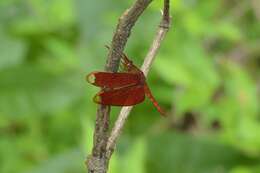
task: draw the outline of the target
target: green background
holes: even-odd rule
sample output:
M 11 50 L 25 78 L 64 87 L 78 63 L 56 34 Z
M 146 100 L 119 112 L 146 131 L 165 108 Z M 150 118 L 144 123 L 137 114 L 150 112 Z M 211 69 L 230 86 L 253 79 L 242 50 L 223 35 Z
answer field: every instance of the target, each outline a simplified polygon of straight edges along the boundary
M 169 118 L 162 118 L 153 106 L 148 100 L 136 106 L 129 117 L 110 164 L 110 173 L 260 173 L 260 108 L 259 104 L 260 86 L 260 2 L 256 0 L 172 0 L 172 27 L 163 43 L 147 79 L 149 85 L 160 105 L 167 110 Z M 92 147 L 92 137 L 97 105 L 92 102 L 92 97 L 99 89 L 85 82 L 85 75 L 93 71 L 103 71 L 108 51 L 103 46 L 110 43 L 119 17 L 134 1 L 126 0 L 2 0 L 0 4 L 0 173 L 86 173 L 84 162 Z M 125 51 L 137 66 L 141 65 L 155 34 L 161 16 L 162 0 L 154 0 L 135 25 Z M 113 123 L 121 108 L 113 107 L 111 117 Z

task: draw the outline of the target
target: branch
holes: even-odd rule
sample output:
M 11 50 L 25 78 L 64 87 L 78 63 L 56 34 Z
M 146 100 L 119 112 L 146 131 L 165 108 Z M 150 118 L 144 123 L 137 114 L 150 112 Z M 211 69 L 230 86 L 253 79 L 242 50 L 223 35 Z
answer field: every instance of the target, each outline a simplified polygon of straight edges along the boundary
M 120 61 L 120 57 L 117 52 L 123 52 L 126 43 L 129 36 L 130 36 L 131 30 L 137 20 L 142 13 L 151 2 L 153 0 L 136 0 L 132 7 L 125 11 L 123 15 L 120 18 L 114 35 L 110 46 L 111 48 L 109 51 L 105 68 L 106 71 L 115 72 L 118 70 L 119 63 Z M 92 152 L 90 156 L 88 156 L 86 163 L 89 173 L 106 173 L 108 165 L 109 159 L 106 158 L 106 149 L 108 137 L 109 128 L 110 110 L 110 106 L 100 105 L 97 111 L 96 121 L 94 135 L 94 139 Z
M 141 69 L 146 77 L 150 69 L 158 51 L 163 40 L 170 26 L 169 4 L 169 0 L 164 0 L 164 7 L 163 14 L 161 22 L 157 31 L 157 33 L 149 50 L 146 56 L 142 66 Z M 121 133 L 124 125 L 133 107 L 134 106 L 126 106 L 128 107 L 123 107 L 120 112 L 117 120 L 116 120 L 114 128 L 113 128 L 110 136 L 108 139 L 108 141 L 106 149 L 107 153 L 107 157 L 110 158 L 114 151 L 117 140 Z
M 117 28 L 112 40 L 111 48 L 108 55 L 108 60 L 106 66 L 106 70 L 109 71 L 116 72 L 118 69 L 120 58 L 119 53 L 122 53 L 123 51 L 128 38 L 130 36 L 131 30 L 135 23 L 139 17 L 150 3 L 151 3 L 152 0 L 137 0 L 133 5 L 133 6 L 126 10 L 123 14 L 119 19 L 119 24 L 118 22 Z

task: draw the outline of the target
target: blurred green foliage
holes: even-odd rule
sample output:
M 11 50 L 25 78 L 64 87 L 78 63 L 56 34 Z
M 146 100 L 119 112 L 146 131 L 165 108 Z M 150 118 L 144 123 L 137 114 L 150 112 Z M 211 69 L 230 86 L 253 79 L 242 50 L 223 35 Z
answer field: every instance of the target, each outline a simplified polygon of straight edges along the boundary
M 163 107 L 167 108 L 170 117 L 166 119 L 160 117 L 149 101 L 136 106 L 131 115 L 111 161 L 110 173 L 156 173 L 160 172 L 197 173 L 260 173 L 260 90 L 260 18 L 259 14 L 260 4 L 257 0 L 222 0 L 218 1 L 200 0 L 173 0 L 172 5 L 172 26 L 162 46 L 148 78 L 148 82 L 155 96 Z M 1 0 L 0 5 L 0 168 L 0 173 L 66 173 L 85 172 L 84 160 L 91 150 L 93 129 L 95 118 L 96 106 L 92 101 L 92 96 L 99 90 L 84 81 L 85 74 L 95 70 L 102 70 L 105 64 L 107 51 L 103 45 L 109 44 L 119 16 L 133 1 L 50 0 Z M 163 1 L 155 0 L 137 23 L 125 51 L 139 67 L 148 49 L 160 20 L 160 11 Z M 115 119 L 119 108 L 114 108 L 111 115 L 112 123 Z

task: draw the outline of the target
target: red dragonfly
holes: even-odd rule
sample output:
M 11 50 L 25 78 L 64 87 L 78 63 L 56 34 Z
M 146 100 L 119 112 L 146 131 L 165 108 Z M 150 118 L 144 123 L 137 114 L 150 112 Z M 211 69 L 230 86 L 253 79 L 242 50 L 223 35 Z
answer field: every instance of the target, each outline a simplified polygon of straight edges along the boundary
M 146 82 L 146 79 L 143 72 L 139 68 L 134 65 L 132 61 L 128 59 L 126 55 L 124 53 L 120 54 L 121 58 L 121 67 L 123 68 L 123 72 L 93 72 L 87 75 L 86 79 L 90 83 L 94 85 L 102 88 L 100 92 L 95 95 L 93 99 L 96 103 L 104 105 L 119 106 L 129 106 L 138 104 L 144 101 L 146 95 L 150 100 L 156 108 L 161 115 L 166 116 L 165 111 L 160 107 L 158 103 L 153 96 Z M 108 50 L 110 48 L 107 46 Z

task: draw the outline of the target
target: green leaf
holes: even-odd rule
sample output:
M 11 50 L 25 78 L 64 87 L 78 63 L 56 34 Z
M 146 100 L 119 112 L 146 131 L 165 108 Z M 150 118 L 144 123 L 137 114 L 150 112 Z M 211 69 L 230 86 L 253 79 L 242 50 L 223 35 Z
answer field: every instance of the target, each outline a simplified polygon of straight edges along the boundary
M 17 65 L 22 63 L 25 57 L 26 50 L 27 48 L 25 42 L 21 40 L 10 36 L 2 30 L 0 28 L 0 36 L 1 40 L 0 45 L 0 53 L 1 51 L 0 60 L 0 70 L 5 69 L 12 66 Z
M 57 111 L 66 107 L 77 101 L 82 95 L 83 91 L 84 75 L 81 75 L 76 72 L 61 75 L 57 76 L 51 74 L 40 67 L 35 66 L 31 66 L 28 63 L 27 66 L 12 68 L 1 73 L 0 74 L 1 81 L 0 84 L 0 91 L 1 95 L 0 100 L 0 110 L 1 114 L 17 116 L 21 115 L 32 114 L 39 112 L 44 113 Z
M 221 172 L 227 173 L 231 168 L 246 162 L 250 164 L 250 159 L 242 155 L 236 150 L 228 146 L 221 144 L 216 139 L 204 137 L 198 137 L 190 135 L 171 133 L 164 134 L 154 135 L 150 136 L 148 143 L 148 147 L 147 158 L 147 172 L 152 173 L 162 172 L 167 173 L 177 172 L 186 173 L 198 173 Z M 254 163 L 257 165 L 257 162 Z

